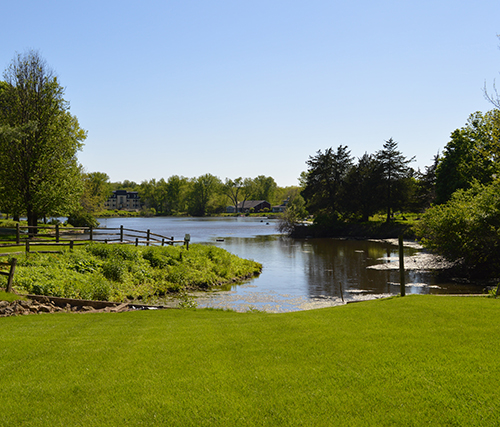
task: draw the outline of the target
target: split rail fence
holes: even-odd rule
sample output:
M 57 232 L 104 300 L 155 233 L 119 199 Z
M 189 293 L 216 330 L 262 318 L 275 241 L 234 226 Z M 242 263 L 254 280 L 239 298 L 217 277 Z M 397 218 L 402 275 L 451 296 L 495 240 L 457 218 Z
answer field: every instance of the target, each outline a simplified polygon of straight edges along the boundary
M 159 246 L 172 245 L 176 243 L 184 243 L 188 248 L 189 244 L 190 236 L 187 234 L 183 240 L 175 240 L 173 236 L 169 237 L 153 233 L 149 230 L 145 231 L 127 229 L 122 226 L 118 228 L 88 227 L 83 227 L 65 228 L 58 225 L 52 226 L 20 226 L 18 223 L 15 232 L 15 240 L 0 240 L 1 247 L 18 246 L 25 246 L 26 252 L 30 252 L 34 247 L 49 246 L 67 246 L 71 249 L 76 245 L 81 245 L 91 242 L 115 243 L 153 246 Z

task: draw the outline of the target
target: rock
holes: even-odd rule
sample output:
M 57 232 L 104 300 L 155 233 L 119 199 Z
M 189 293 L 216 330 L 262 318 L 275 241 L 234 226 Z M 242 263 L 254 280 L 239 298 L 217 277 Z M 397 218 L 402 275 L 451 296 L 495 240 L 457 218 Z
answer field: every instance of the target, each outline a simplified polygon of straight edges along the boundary
M 128 311 L 128 303 L 123 303 L 119 305 L 112 308 L 111 308 L 110 312 L 116 313 L 119 312 Z
M 51 313 L 53 310 L 53 308 L 49 305 L 42 304 L 38 307 L 38 311 L 40 312 Z

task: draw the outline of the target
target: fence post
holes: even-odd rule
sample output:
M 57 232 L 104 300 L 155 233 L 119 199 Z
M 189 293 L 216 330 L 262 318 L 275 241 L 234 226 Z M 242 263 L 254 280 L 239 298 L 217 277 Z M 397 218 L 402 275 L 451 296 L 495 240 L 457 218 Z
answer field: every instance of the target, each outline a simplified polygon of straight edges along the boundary
M 149 246 L 150 242 L 150 231 L 148 228 L 147 233 L 147 246 Z
M 404 254 L 403 237 L 401 234 L 399 237 L 399 261 L 400 283 L 400 290 L 401 296 L 405 296 L 405 275 L 404 258 Z
M 165 240 L 166 239 L 162 238 L 162 242 L 161 246 L 163 247 L 165 242 Z
M 59 224 L 56 224 L 56 243 L 59 243 L 59 237 L 60 239 L 59 230 Z
M 7 292 L 9 293 L 12 292 L 12 286 L 13 278 L 17 262 L 17 260 L 16 258 L 12 258 L 11 262 L 11 266 L 8 278 L 7 286 L 6 291 Z
M 30 246 L 29 237 L 26 241 L 26 252 L 29 253 L 30 251 Z
M 91 225 L 89 228 L 89 234 L 90 232 L 89 239 L 91 241 L 93 241 L 93 228 Z
M 16 225 L 16 244 L 19 245 L 20 243 L 20 226 L 19 221 Z
M 139 239 L 136 237 L 135 244 L 136 248 L 138 245 Z
M 73 251 L 74 241 L 72 240 L 71 239 L 69 243 L 70 249 L 70 251 Z
M 123 242 L 123 225 L 121 225 L 120 228 L 120 242 Z

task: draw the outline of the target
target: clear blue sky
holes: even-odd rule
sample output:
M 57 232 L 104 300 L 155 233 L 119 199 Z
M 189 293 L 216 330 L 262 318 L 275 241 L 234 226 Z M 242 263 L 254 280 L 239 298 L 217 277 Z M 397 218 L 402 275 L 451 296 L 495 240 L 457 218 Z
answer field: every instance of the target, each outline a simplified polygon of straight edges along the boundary
M 491 87 L 500 70 L 499 32 L 500 0 L 459 1 L 455 0 L 384 1 L 282 0 L 213 0 L 115 1 L 30 0 L 2 4 L 0 67 L 4 71 L 16 53 L 35 48 L 55 70 L 81 126 L 89 133 L 79 160 L 88 171 L 106 172 L 112 181 L 160 179 L 176 174 L 192 178 L 208 172 L 222 178 L 273 176 L 280 186 L 296 185 L 299 174 L 306 169 L 305 161 L 319 150 L 346 144 L 355 157 L 381 149 L 384 141 L 392 137 L 407 157 L 416 156 L 415 168 L 432 164 L 433 156 L 447 144 L 451 131 L 464 125 L 471 112 L 491 110 L 482 93 L 485 82 Z

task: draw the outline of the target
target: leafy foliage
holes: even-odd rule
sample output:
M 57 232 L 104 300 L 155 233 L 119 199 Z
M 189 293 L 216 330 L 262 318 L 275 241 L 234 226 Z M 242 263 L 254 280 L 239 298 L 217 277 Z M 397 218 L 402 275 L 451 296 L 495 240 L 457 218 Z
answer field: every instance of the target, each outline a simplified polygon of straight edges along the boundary
M 447 203 L 430 208 L 424 215 L 421 221 L 417 226 L 417 233 L 422 239 L 425 246 L 441 254 L 449 259 L 461 262 L 466 268 L 484 276 L 492 276 L 500 274 L 500 180 L 498 179 L 486 186 L 475 182 L 469 190 L 459 190 L 455 192 Z
M 459 189 L 467 189 L 476 181 L 485 184 L 491 182 L 494 175 L 499 173 L 500 147 L 499 141 L 500 125 L 500 110 L 494 110 L 484 114 L 479 112 L 470 115 L 466 125 L 462 128 L 454 131 L 451 135 L 451 139 L 446 146 L 436 169 L 436 195 L 438 203 L 443 203 L 449 200 L 454 192 Z
M 2 208 L 6 211 L 15 215 L 26 214 L 30 226 L 36 226 L 38 218 L 48 215 L 66 214 L 77 206 L 82 187 L 81 175 L 76 156 L 77 151 L 81 149 L 86 133 L 79 125 L 77 119 L 69 113 L 69 105 L 63 98 L 64 91 L 54 74 L 37 52 L 30 51 L 25 54 L 16 56 L 4 74 L 6 81 L 0 87 L 0 183 L 3 189 Z
M 353 161 L 347 146 L 340 145 L 335 152 L 332 148 L 326 149 L 324 153 L 320 150 L 305 163 L 309 166 L 305 179 L 305 187 L 302 194 L 306 202 L 306 206 L 309 212 L 315 214 L 317 213 L 330 214 L 343 210 L 343 190 L 347 175 L 352 166 Z
M 126 299 L 147 298 L 174 292 L 178 292 L 191 288 L 205 288 L 255 275 L 261 271 L 261 265 L 253 261 L 241 259 L 221 248 L 194 244 L 187 250 L 183 247 L 137 247 L 125 245 L 111 245 L 92 243 L 83 248 L 58 254 L 40 254 L 32 253 L 18 257 L 18 265 L 14 281 L 14 288 L 20 291 L 29 293 L 74 298 L 120 301 Z

